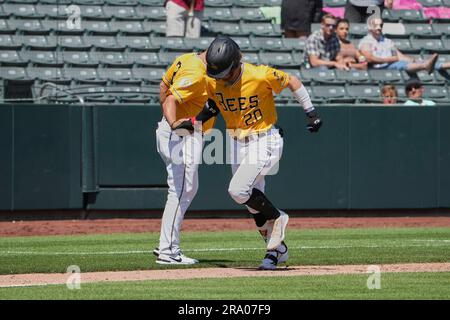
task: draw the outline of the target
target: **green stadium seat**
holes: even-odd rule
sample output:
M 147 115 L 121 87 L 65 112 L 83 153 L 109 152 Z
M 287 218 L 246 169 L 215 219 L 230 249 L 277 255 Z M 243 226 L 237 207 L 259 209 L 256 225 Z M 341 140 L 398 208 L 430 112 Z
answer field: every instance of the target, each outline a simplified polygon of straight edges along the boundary
M 165 69 L 163 68 L 137 68 L 132 70 L 134 78 L 139 79 L 143 81 L 151 83 L 158 84 L 161 82 L 162 77 L 165 73 Z
M 333 84 L 338 84 L 339 82 L 337 79 L 336 75 L 334 70 L 330 69 L 311 68 L 309 69 L 302 69 L 301 72 L 302 77 L 300 78 L 312 82 L 316 83 Z M 341 85 L 342 84 L 346 83 L 344 81 L 340 81 Z
M 13 66 L 6 67 L 0 66 L 0 79 L 9 80 L 28 80 L 27 74 L 26 73 L 25 68 L 21 67 L 11 67 Z
M 265 17 L 259 8 L 231 8 L 231 12 L 233 16 L 234 17 L 239 20 L 248 21 L 262 21 L 269 22 L 272 20 Z
M 281 67 L 296 67 L 300 68 L 300 64 L 297 63 L 294 59 L 291 53 L 287 52 L 262 52 L 264 53 L 260 53 L 260 60 L 262 64 L 268 65 L 280 68 Z
M 400 71 L 394 70 L 376 70 L 373 69 L 369 70 L 369 75 L 373 82 L 376 83 L 402 83 L 403 79 Z
M 206 50 L 214 39 L 213 37 L 203 37 L 199 38 L 185 38 L 184 41 L 186 47 L 194 51 L 194 50 L 201 51 Z M 240 50 L 243 50 L 242 46 Z
M 267 38 L 263 37 L 255 37 L 250 39 L 251 44 L 253 48 L 260 50 L 269 51 L 289 51 L 291 50 L 286 49 L 282 40 L 282 38 L 268 37 Z
M 346 3 L 346 0 L 324 0 L 323 2 L 323 6 L 326 7 L 344 7 Z
M 415 39 L 412 43 L 412 48 L 417 50 L 421 50 L 431 52 L 446 52 L 448 51 L 443 45 L 442 41 L 439 39 Z
M 80 14 L 82 19 L 84 18 L 93 19 L 104 19 L 106 15 L 101 6 L 89 5 L 81 5 L 79 6 L 80 10 Z
M 445 71 L 435 71 L 434 74 L 436 80 L 434 84 L 442 84 L 449 83 L 450 81 L 450 74 L 448 71 L 444 70 Z
M 84 42 L 81 36 L 73 36 L 63 35 L 57 37 L 58 46 L 59 46 L 64 49 L 68 49 L 87 50 L 92 46 L 89 44 L 84 43 Z
M 254 53 L 248 52 L 243 54 L 242 61 L 245 62 L 252 64 L 258 65 L 262 63 L 261 62 L 259 58 L 259 54 L 258 53 Z
M 432 28 L 435 34 L 445 35 L 449 35 L 450 33 L 450 24 L 448 23 L 433 23 L 432 26 Z
M 166 31 L 166 22 L 164 21 L 143 21 L 142 23 L 144 31 L 157 35 L 165 35 Z
M 421 49 L 416 49 L 411 46 L 411 43 L 409 39 L 400 39 L 392 38 L 394 39 L 390 39 L 394 42 L 397 49 L 404 53 L 420 53 Z
M 217 21 L 239 21 L 240 18 L 233 16 L 232 13 L 231 9 L 226 7 L 206 7 L 204 10 L 204 18 L 207 19 L 211 19 Z
M 125 60 L 127 63 L 140 65 L 147 66 L 163 66 L 159 59 L 159 55 L 155 52 L 128 52 L 126 53 L 125 54 Z
M 16 30 L 15 31 L 15 27 L 10 26 L 8 22 L 8 20 L 2 19 L 0 19 L 0 34 L 14 34 Z
M 302 81 L 303 84 L 308 83 L 309 83 L 309 81 L 303 80 L 301 74 L 300 69 L 279 69 L 282 70 L 284 72 L 288 73 L 290 75 L 295 76 Z
M 15 29 L 23 34 L 46 34 L 51 30 L 42 26 L 40 21 L 36 19 L 12 19 L 8 20 L 8 22 L 9 28 L 14 29 Z
M 63 67 L 63 61 L 62 54 L 54 51 L 39 51 L 31 50 L 29 51 L 20 52 L 20 55 L 24 61 L 28 61 L 36 65 L 46 66 L 59 67 Z
M 382 14 L 383 20 L 388 21 L 395 21 L 393 22 L 400 21 L 406 22 L 425 23 L 429 21 L 429 19 L 428 18 L 424 16 L 422 10 L 393 10 L 385 9 Z
M 321 29 L 321 24 L 319 23 L 312 23 L 311 26 L 311 32 L 314 33 L 316 31 Z
M 156 47 L 165 50 L 171 50 L 184 51 L 189 50 L 185 45 L 183 39 L 183 37 L 158 37 L 154 36 L 156 37 L 151 37 L 151 42 L 153 47 Z
M 450 7 L 450 0 L 442 0 L 444 6 L 446 7 Z
M 215 22 L 210 25 L 210 30 L 215 33 L 228 35 L 233 36 L 240 36 L 249 35 L 249 33 L 247 32 L 243 32 L 240 27 L 239 24 L 235 23 L 221 22 Z
M 153 49 L 156 50 L 160 48 L 154 48 L 150 40 L 150 37 L 138 36 L 118 36 L 117 39 L 118 44 L 123 47 L 127 47 L 133 49 L 146 49 L 151 50 Z
M 251 43 L 250 38 L 246 37 L 233 37 L 233 40 L 238 44 L 240 48 L 244 53 L 245 54 L 248 52 L 255 52 L 258 50 L 254 48 L 253 48 Z
M 247 34 L 257 36 L 281 36 L 281 33 L 275 32 L 275 31 L 271 23 L 259 22 L 252 23 L 248 22 L 249 23 L 242 23 L 241 25 L 241 29 L 243 33 L 243 34 Z
M 142 6 L 163 6 L 165 0 L 138 0 L 138 3 Z
M 260 7 L 264 5 L 265 5 L 265 0 L 233 0 L 233 7 Z
M 105 0 L 72 0 L 73 3 L 80 5 L 91 5 L 89 6 L 98 5 L 103 5 L 105 2 Z
M 233 5 L 233 0 L 205 0 L 205 9 L 208 7 L 232 7 Z
M 339 102 L 350 99 L 346 96 L 345 88 L 342 86 L 335 86 L 322 85 L 318 86 L 314 86 L 312 87 L 313 97 L 319 98 L 325 102 L 331 103 L 335 102 Z
M 72 0 L 39 0 L 39 3 L 45 4 L 62 5 L 70 5 L 72 2 Z
M 144 29 L 140 21 L 112 21 L 108 24 L 110 24 L 112 30 L 124 33 L 137 35 L 140 34 L 148 34 L 148 32 L 144 30 Z
M 77 82 L 78 83 L 106 83 L 106 81 L 99 81 L 97 74 L 97 69 L 95 68 L 80 68 L 73 67 L 69 68 L 63 68 L 64 76 L 67 78 Z M 96 91 L 100 90 L 96 87 Z
M 4 34 L 0 34 L 0 49 L 7 50 L 19 50 L 22 46 L 22 42 L 20 38 L 18 38 L 15 36 Z
M 430 24 L 425 24 L 409 23 L 404 25 L 405 26 L 405 30 L 407 34 L 411 34 L 412 36 L 428 38 L 434 36 L 439 36 L 439 34 L 436 34 Z
M 416 1 L 423 5 L 421 6 L 428 7 L 438 7 L 443 5 L 442 1 L 440 0 L 418 0 Z
M 90 20 L 89 20 L 82 21 L 83 28 L 89 33 L 92 34 L 115 34 L 119 31 L 118 30 L 114 30 L 111 26 L 108 21 Z
M 436 80 L 433 74 L 428 74 L 428 72 L 424 71 L 420 71 L 414 74 L 408 74 L 407 72 L 403 71 L 402 74 L 404 81 L 406 81 L 411 78 L 416 78 L 420 79 L 421 82 L 425 84 L 435 84 L 441 81 Z
M 260 0 L 261 5 L 266 6 L 281 6 L 282 4 L 282 0 Z
M 351 23 L 350 26 L 349 30 L 349 34 L 351 38 L 361 38 L 367 35 L 368 33 L 368 28 L 366 23 Z
M 376 85 L 371 84 L 373 85 L 351 85 L 347 86 L 347 91 L 349 96 L 355 99 L 359 102 L 376 102 L 380 101 L 381 103 L 380 96 L 380 88 Z
M 107 36 L 84 36 L 83 39 L 84 42 L 87 46 L 94 47 L 102 49 L 114 50 L 115 49 L 121 49 L 115 39 L 115 37 Z
M 26 66 L 28 61 L 20 56 L 19 55 L 18 51 L 8 50 L 9 51 L 3 50 L 1 51 L 0 52 L 0 65 L 3 66 L 10 66 L 21 67 Z
M 21 41 L 25 47 L 31 48 L 34 49 L 40 49 L 44 50 L 55 49 L 56 47 L 56 41 L 55 37 L 50 36 L 36 35 L 15 35 L 16 41 Z
M 177 57 L 186 52 L 181 52 L 174 51 L 170 52 L 161 52 L 158 54 L 159 60 L 162 64 L 162 65 L 167 66 L 171 65 L 175 59 Z
M 366 83 L 370 82 L 370 79 L 369 74 L 367 70 L 352 70 L 348 71 L 340 70 L 335 70 L 336 78 L 337 79 L 341 81 L 345 81 L 347 83 L 351 84 Z
M 67 24 L 66 20 L 42 20 L 41 23 L 44 29 L 47 30 L 53 31 L 55 34 L 60 35 L 81 35 L 85 32 L 83 28 L 84 24 L 83 23 L 80 25 L 81 29 L 72 28 L 72 25 Z
M 31 17 L 35 18 L 39 17 L 39 16 L 35 9 L 34 5 L 30 4 L 5 3 L 4 3 L 2 7 L 3 7 L 3 11 L 9 16 L 22 17 Z
M 136 9 L 136 10 L 137 17 L 144 19 L 148 19 L 158 21 L 164 21 L 165 23 L 167 16 L 166 11 L 164 7 L 148 7 L 144 6 Z
M 65 9 L 67 8 L 63 5 L 59 5 L 61 6 L 49 4 L 37 3 L 35 7 L 36 11 L 38 15 L 43 17 L 45 16 L 51 18 L 67 18 L 69 14 Z
M 90 57 L 92 57 L 101 64 L 105 65 L 109 67 L 131 67 L 133 63 L 129 63 L 125 60 L 124 55 L 120 52 L 108 52 L 99 51 L 95 52 L 90 52 Z
M 283 45 L 285 49 L 292 51 L 304 51 L 306 46 L 306 42 L 307 41 L 293 38 L 282 38 Z
M 448 100 L 450 97 L 448 91 L 448 90 L 445 86 L 429 85 L 424 85 L 424 92 L 423 96 L 430 99 L 435 101 L 436 102 L 444 100 Z
M 125 82 L 132 81 L 133 81 L 133 76 L 131 70 L 132 69 L 124 68 L 99 68 L 98 67 L 97 72 L 99 79 L 108 80 L 118 82 L 127 81 Z
M 278 94 L 274 94 L 274 99 L 277 105 L 278 104 L 287 104 L 292 103 L 296 101 L 292 94 L 293 93 L 289 90 L 283 90 Z
M 140 3 L 136 0 L 105 0 L 105 3 L 109 5 L 124 6 L 136 6 Z
M 97 67 L 98 63 L 98 60 L 94 59 L 87 51 L 63 51 L 61 52 L 64 63 L 71 65 L 75 67 L 77 66 L 88 67 Z
M 65 77 L 63 73 L 63 69 L 59 68 L 47 67 L 28 67 L 27 69 L 27 73 L 29 78 L 34 80 L 38 80 L 49 81 L 60 84 L 68 84 L 70 83 L 70 79 Z
M 131 20 L 136 19 L 136 17 L 142 18 L 139 14 L 139 13 L 148 9 L 148 7 L 143 7 L 136 10 L 135 9 L 134 7 L 130 6 L 104 6 L 103 8 L 104 16 L 111 18 L 124 19 Z

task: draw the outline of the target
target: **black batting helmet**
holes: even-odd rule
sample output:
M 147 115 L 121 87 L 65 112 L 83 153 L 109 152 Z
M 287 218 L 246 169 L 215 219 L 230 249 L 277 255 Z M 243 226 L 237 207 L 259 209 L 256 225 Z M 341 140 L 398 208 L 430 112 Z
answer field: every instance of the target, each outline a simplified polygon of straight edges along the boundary
M 207 66 L 207 75 L 213 78 L 219 79 L 223 78 L 228 75 L 231 71 L 239 65 L 241 58 L 241 52 L 239 47 L 237 43 L 228 36 L 217 36 L 212 42 L 207 50 L 206 56 Z

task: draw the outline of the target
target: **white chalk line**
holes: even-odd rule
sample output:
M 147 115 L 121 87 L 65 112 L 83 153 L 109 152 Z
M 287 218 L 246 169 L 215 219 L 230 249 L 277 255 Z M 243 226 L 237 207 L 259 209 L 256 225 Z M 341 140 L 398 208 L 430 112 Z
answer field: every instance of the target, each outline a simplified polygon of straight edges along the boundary
M 381 245 L 347 245 L 325 246 L 305 246 L 289 247 L 290 250 L 304 250 L 327 249 L 337 249 L 360 248 L 397 248 L 420 247 L 446 247 L 450 246 L 450 240 L 411 240 L 414 241 L 426 241 L 431 242 L 426 244 Z M 93 255 L 119 255 L 142 254 L 148 254 L 153 252 L 153 250 L 129 250 L 125 251 L 102 251 L 94 252 L 62 252 L 54 251 L 50 252 L 40 251 L 0 251 L 0 256 L 17 255 L 41 255 L 48 256 Z M 182 250 L 185 252 L 224 252 L 247 251 L 257 251 L 264 250 L 264 248 L 256 247 L 245 248 L 239 247 L 241 248 L 210 248 L 188 249 Z M 433 243 L 436 242 L 441 242 L 441 241 L 445 243 Z

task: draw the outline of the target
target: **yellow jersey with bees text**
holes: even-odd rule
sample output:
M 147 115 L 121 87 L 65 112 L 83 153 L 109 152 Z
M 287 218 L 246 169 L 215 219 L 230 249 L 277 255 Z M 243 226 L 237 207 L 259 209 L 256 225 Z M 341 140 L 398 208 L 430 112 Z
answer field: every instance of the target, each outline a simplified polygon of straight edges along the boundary
M 208 96 L 215 101 L 226 123 L 226 127 L 231 135 L 238 138 L 242 138 L 254 133 L 268 131 L 277 121 L 277 115 L 273 96 L 273 92 L 280 93 L 289 84 L 289 75 L 282 71 L 264 65 L 258 66 L 243 62 L 240 77 L 232 84 L 228 83 L 224 81 L 206 77 Z
M 207 99 L 206 84 L 206 66 L 196 53 L 189 53 L 178 56 L 163 76 L 162 81 L 168 86 L 171 93 L 179 103 L 176 112 L 176 120 L 184 118 L 189 118 L 197 115 L 203 108 Z M 213 127 L 215 120 L 208 120 L 203 126 L 203 132 Z

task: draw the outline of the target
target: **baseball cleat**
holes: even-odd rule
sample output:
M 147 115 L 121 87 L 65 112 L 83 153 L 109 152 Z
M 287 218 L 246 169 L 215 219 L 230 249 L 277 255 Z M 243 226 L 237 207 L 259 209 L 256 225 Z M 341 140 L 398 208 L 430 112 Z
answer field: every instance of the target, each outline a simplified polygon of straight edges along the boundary
M 274 250 L 281 244 L 285 237 L 285 231 L 289 220 L 289 216 L 283 211 L 279 210 L 280 211 L 280 215 L 274 222 L 271 234 L 270 233 L 269 239 L 267 243 L 267 250 Z
M 156 261 L 156 263 L 160 264 L 171 265 L 190 265 L 198 263 L 199 261 L 195 259 L 187 257 L 184 254 L 180 252 L 180 253 L 176 255 L 172 255 L 160 254 L 159 255 Z
M 154 254 L 157 258 L 159 255 L 159 248 L 157 247 L 153 250 L 152 254 L 153 252 L 153 256 Z
M 275 250 L 268 250 L 260 266 L 259 265 L 259 270 L 275 270 L 277 266 L 279 263 L 283 263 L 287 261 L 289 257 L 288 254 L 288 248 L 284 241 L 283 240 L 279 247 Z

